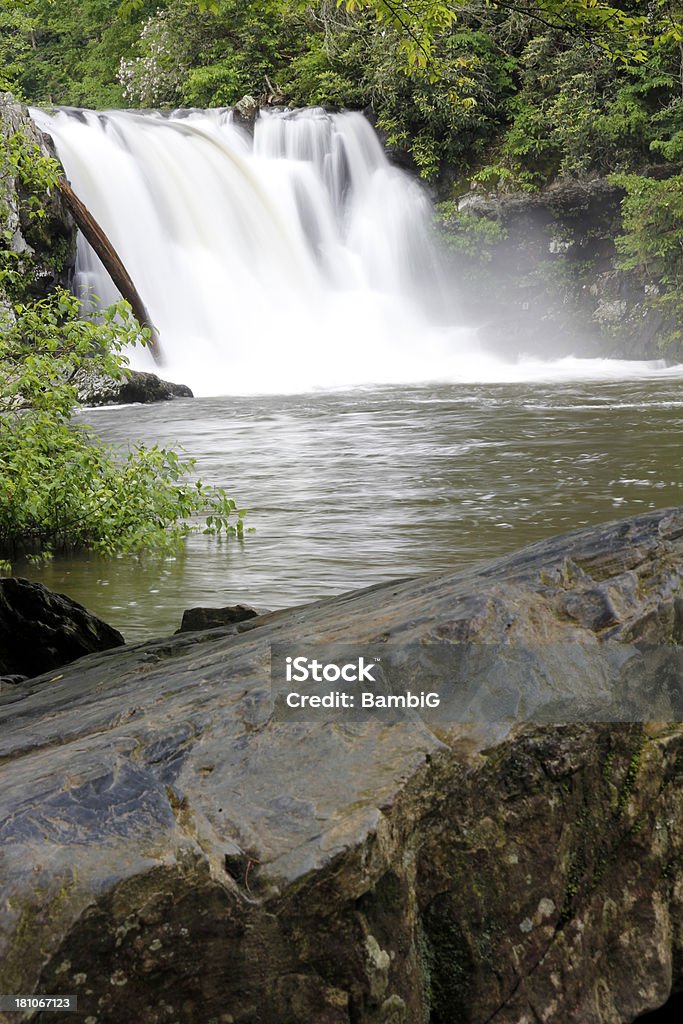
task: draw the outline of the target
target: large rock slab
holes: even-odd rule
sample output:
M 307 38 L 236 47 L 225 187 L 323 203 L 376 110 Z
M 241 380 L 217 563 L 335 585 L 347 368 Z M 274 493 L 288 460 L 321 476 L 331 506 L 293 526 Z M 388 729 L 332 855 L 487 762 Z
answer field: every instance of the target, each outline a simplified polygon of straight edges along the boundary
M 0 992 L 76 993 L 87 1024 L 129 1020 L 248 1024 L 485 1024 L 622 1024 L 665 1002 L 671 990 L 683 988 L 683 728 L 670 722 L 539 724 L 508 721 L 436 722 L 416 714 L 391 724 L 378 716 L 286 722 L 274 718 L 269 681 L 272 643 L 378 645 L 409 663 L 416 651 L 462 650 L 467 643 L 550 653 L 551 673 L 579 673 L 584 690 L 591 683 L 590 655 L 615 644 L 630 657 L 652 645 L 666 655 L 682 636 L 683 508 L 570 534 L 474 569 L 388 584 L 310 605 L 228 626 L 99 654 L 15 688 L 0 706 L 0 874 Z M 73 1015 L 50 1013 L 32 1019 L 71 1020 Z M 560 650 L 575 652 L 563 667 L 556 657 Z

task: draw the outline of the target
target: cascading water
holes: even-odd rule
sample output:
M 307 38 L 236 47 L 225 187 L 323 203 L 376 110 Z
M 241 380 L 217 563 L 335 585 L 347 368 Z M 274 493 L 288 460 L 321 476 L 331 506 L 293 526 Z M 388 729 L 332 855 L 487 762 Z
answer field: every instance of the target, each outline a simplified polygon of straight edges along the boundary
M 550 377 L 640 375 L 654 364 L 568 359 L 551 364 L 528 362 L 512 365 L 480 350 L 474 330 L 443 322 L 444 292 L 439 258 L 429 233 L 429 204 L 418 185 L 388 162 L 370 124 L 358 113 L 331 114 L 316 110 L 260 113 L 253 138 L 233 121 L 231 111 L 179 112 L 173 115 L 63 110 L 53 115 L 33 112 L 43 129 L 52 135 L 72 186 L 103 227 L 131 275 L 160 334 L 165 376 L 188 384 L 199 394 L 306 391 L 313 388 L 429 380 L 496 381 Z M 83 237 L 79 241 L 75 287 L 80 296 L 107 304 L 118 297 L 109 277 Z M 140 369 L 154 369 L 149 353 L 137 350 L 131 354 L 131 365 Z

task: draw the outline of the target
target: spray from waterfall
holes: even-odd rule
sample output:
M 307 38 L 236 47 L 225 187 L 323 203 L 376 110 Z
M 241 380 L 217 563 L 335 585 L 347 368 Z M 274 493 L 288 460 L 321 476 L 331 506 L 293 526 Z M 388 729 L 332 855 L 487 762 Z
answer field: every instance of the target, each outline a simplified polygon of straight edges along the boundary
M 43 129 L 52 135 L 73 188 L 104 229 L 125 264 L 158 330 L 165 359 L 164 376 L 190 385 L 197 394 L 295 392 L 319 388 L 439 380 L 468 381 L 524 380 L 549 377 L 642 375 L 652 364 L 566 359 L 550 364 L 536 360 L 512 364 L 482 350 L 475 331 L 461 324 L 444 322 L 449 290 L 430 230 L 430 205 L 422 190 L 408 175 L 390 165 L 370 124 L 359 113 L 330 114 L 322 110 L 262 112 L 252 136 L 233 121 L 231 111 L 179 111 L 172 115 L 116 111 L 103 113 L 66 109 L 51 115 L 33 112 Z M 119 297 L 97 256 L 81 236 L 79 240 L 74 288 L 87 304 L 110 303 Z M 154 369 L 150 354 L 137 348 L 130 356 L 133 368 Z

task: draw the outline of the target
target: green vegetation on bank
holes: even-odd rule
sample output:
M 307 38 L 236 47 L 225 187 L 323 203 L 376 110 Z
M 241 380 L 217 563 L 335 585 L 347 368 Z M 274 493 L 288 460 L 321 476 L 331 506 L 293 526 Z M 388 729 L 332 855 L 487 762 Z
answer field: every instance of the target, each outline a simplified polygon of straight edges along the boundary
M 91 549 L 108 555 L 143 550 L 169 551 L 179 545 L 191 530 L 198 516 L 206 520 L 205 533 L 242 532 L 242 515 L 223 491 L 213 491 L 192 478 L 194 460 L 181 458 L 175 451 L 140 445 L 123 454 L 98 440 L 87 426 L 72 419 L 77 409 L 76 372 L 96 362 L 99 371 L 121 380 L 127 363 L 120 353 L 124 344 L 135 344 L 140 329 L 124 304 L 104 310 L 98 323 L 79 318 L 79 303 L 71 294 L 59 290 L 49 298 L 15 306 L 11 320 L 6 319 L 0 337 L 0 556 L 10 558 L 23 554 L 40 557 L 70 549 Z

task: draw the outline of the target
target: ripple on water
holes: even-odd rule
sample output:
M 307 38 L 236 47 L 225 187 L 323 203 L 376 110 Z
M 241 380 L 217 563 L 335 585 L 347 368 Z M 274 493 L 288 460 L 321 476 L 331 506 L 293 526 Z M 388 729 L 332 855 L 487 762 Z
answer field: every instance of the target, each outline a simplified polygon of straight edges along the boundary
M 392 578 L 454 568 L 496 556 L 554 533 L 681 502 L 681 434 L 679 382 L 666 378 L 603 383 L 458 385 L 370 389 L 344 393 L 178 400 L 156 406 L 91 410 L 82 415 L 106 439 L 116 444 L 139 440 L 182 445 L 195 459 L 202 479 L 222 485 L 250 510 L 249 523 L 257 529 L 242 542 L 194 537 L 174 559 L 61 559 L 39 571 L 23 565 L 19 570 L 71 595 L 119 628 L 131 640 L 175 630 L 185 607 L 248 602 L 261 607 L 283 607 Z

